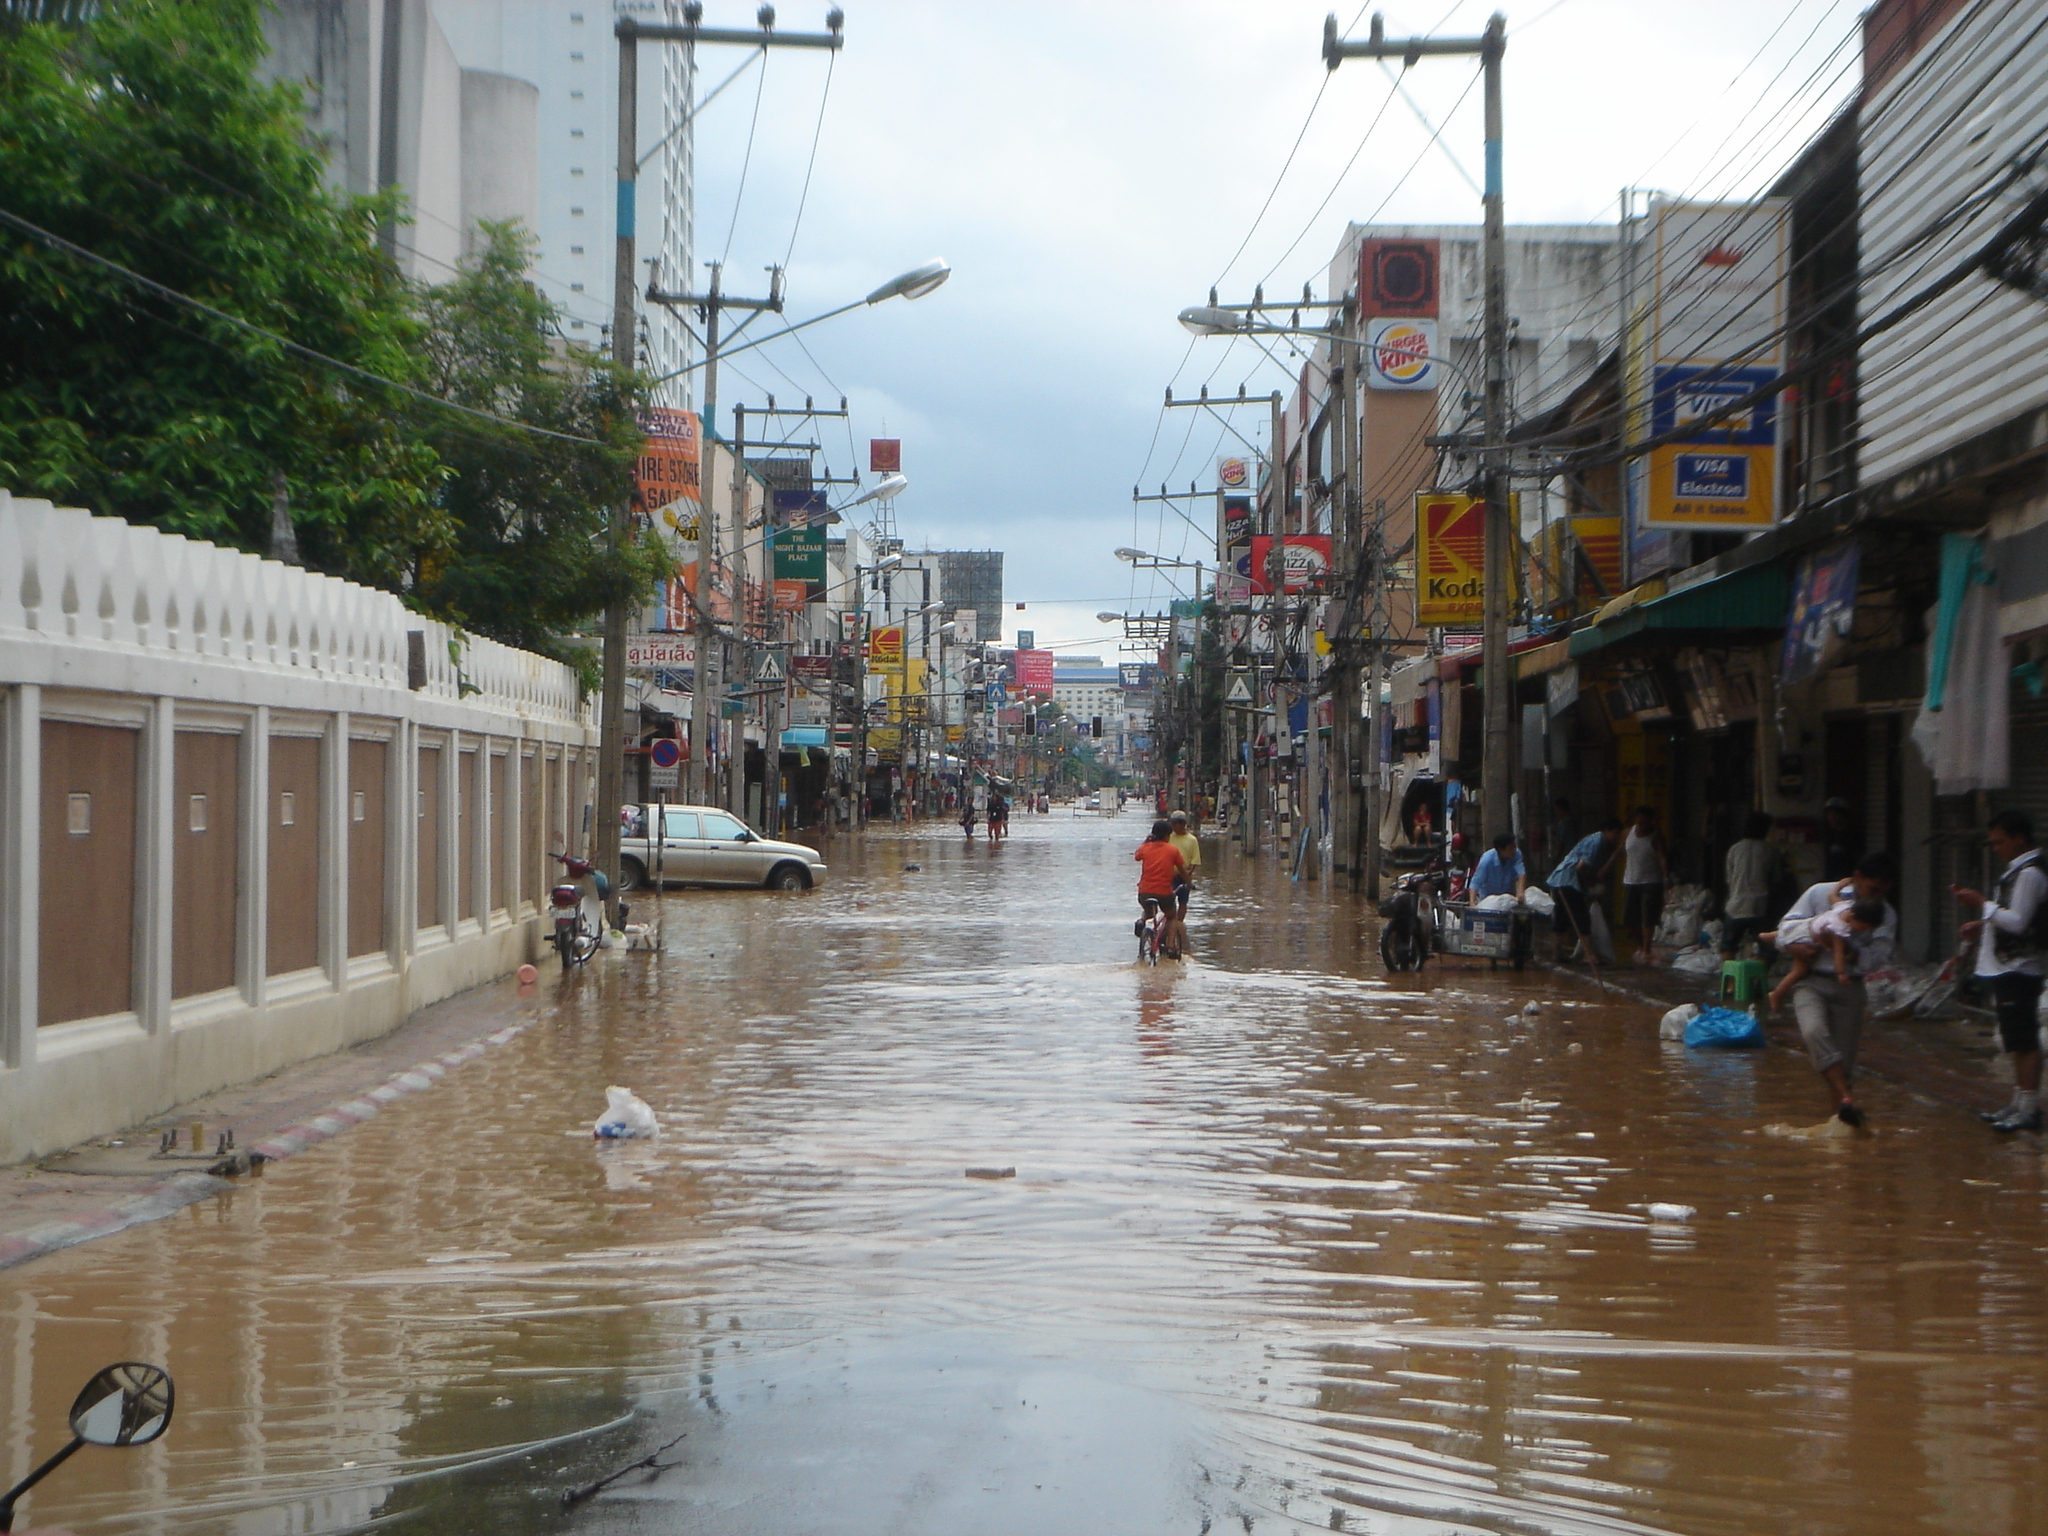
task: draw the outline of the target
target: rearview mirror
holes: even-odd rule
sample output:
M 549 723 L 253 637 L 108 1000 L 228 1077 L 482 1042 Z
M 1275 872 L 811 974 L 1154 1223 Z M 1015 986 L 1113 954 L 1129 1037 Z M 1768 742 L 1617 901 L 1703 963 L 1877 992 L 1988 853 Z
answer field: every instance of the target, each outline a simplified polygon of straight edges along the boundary
M 84 1442 L 102 1446 L 144 1445 L 160 1437 L 168 1428 L 174 1407 L 174 1386 L 168 1373 L 157 1366 L 123 1361 L 100 1370 L 82 1389 L 70 1410 L 70 1425 L 75 1435 Z

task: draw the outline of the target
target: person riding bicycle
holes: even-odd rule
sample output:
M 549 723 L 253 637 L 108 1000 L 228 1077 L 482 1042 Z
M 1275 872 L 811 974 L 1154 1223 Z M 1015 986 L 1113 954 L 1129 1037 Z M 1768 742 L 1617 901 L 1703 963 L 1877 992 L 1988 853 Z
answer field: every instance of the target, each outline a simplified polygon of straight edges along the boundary
M 1149 838 L 1134 852 L 1134 860 L 1143 866 L 1137 892 L 1143 914 L 1134 926 L 1134 936 L 1143 937 L 1146 924 L 1158 910 L 1164 914 L 1160 949 L 1170 958 L 1178 958 L 1183 940 L 1175 882 L 1186 874 L 1186 859 L 1171 841 L 1172 826 L 1168 819 L 1154 821 Z
M 1174 882 L 1177 905 L 1176 915 L 1184 932 L 1186 915 L 1195 879 L 1195 872 L 1201 865 L 1200 845 L 1197 837 L 1190 829 L 1188 812 L 1176 810 L 1169 817 L 1171 828 L 1169 840 L 1182 855 L 1185 866 L 1184 873 Z

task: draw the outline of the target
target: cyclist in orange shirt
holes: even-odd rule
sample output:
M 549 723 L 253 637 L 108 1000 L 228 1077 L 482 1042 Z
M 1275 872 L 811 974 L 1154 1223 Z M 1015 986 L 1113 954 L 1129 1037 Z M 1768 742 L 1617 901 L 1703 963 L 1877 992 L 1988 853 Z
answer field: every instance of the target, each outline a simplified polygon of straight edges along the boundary
M 1174 880 L 1187 877 L 1186 859 L 1170 840 L 1172 828 L 1166 819 L 1154 821 L 1149 838 L 1134 852 L 1134 860 L 1143 866 L 1137 889 L 1143 915 L 1134 926 L 1134 934 L 1142 937 L 1145 923 L 1157 908 L 1164 909 L 1165 919 L 1161 948 L 1172 958 L 1178 958 L 1184 941 L 1184 928 L 1180 919 Z

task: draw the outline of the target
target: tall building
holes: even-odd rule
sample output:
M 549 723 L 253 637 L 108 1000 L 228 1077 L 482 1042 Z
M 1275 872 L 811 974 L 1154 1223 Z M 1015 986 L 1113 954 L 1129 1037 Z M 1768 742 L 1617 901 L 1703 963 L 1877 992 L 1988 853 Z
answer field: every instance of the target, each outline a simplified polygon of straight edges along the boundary
M 1003 599 L 1003 553 L 999 551 L 942 551 L 934 553 L 940 582 L 940 600 L 955 612 L 972 611 L 976 616 L 976 639 L 985 642 L 999 639 Z
M 649 20 L 680 20 L 680 6 L 661 0 L 622 0 L 613 6 L 544 0 L 276 0 L 265 21 L 272 48 L 265 75 L 299 83 L 306 94 L 309 127 L 328 150 L 334 183 L 361 194 L 396 187 L 406 196 L 409 219 L 387 234 L 402 271 L 420 281 L 446 281 L 471 246 L 478 219 L 515 220 L 535 232 L 535 282 L 561 312 L 565 339 L 594 349 L 606 345 L 613 299 L 617 138 L 617 48 L 611 22 L 622 11 Z M 670 288 L 693 285 L 693 137 L 688 115 L 695 75 L 693 48 L 641 45 L 637 137 L 642 156 L 636 205 L 637 288 L 644 289 L 652 262 Z M 656 375 L 670 374 L 690 361 L 689 334 L 681 319 L 657 308 L 642 316 L 641 362 Z M 687 377 L 663 387 L 667 404 L 689 404 Z

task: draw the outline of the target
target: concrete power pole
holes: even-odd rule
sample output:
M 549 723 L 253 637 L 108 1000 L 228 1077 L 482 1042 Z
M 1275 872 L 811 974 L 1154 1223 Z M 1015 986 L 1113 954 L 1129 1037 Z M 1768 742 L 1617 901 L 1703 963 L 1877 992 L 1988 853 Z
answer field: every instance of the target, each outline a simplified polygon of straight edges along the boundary
M 1402 59 L 1404 67 L 1425 56 L 1476 56 L 1483 65 L 1485 164 L 1483 243 L 1484 447 L 1482 477 L 1485 503 L 1484 576 L 1486 587 L 1482 643 L 1484 727 L 1482 769 L 1483 834 L 1487 842 L 1512 828 L 1512 681 L 1509 676 L 1506 637 L 1509 613 L 1508 574 L 1514 545 L 1505 457 L 1507 425 L 1506 273 L 1503 200 L 1501 68 L 1505 45 L 1505 17 L 1496 12 L 1477 38 L 1416 37 L 1390 42 L 1384 35 L 1382 16 L 1374 14 L 1367 42 L 1340 41 L 1334 14 L 1325 21 L 1323 57 L 1332 71 L 1347 58 Z
M 699 23 L 703 6 L 693 0 L 683 7 L 683 24 L 651 25 L 622 14 L 614 26 L 619 46 L 614 296 L 610 351 L 615 361 L 629 368 L 637 364 L 636 266 L 638 66 L 638 40 L 695 47 L 703 43 L 757 48 L 790 47 L 836 50 L 842 46 L 843 14 L 835 7 L 828 13 L 826 34 L 776 33 L 773 6 L 762 6 L 758 31 L 704 28 Z M 604 612 L 599 758 L 592 860 L 616 877 L 619 867 L 620 806 L 623 798 L 625 657 L 629 612 L 625 600 L 613 599 Z M 615 556 L 623 546 L 630 516 L 629 502 L 614 506 L 607 543 Z M 710 638 L 700 625 L 696 688 L 700 697 Z M 701 763 L 703 741 L 692 741 L 692 764 Z

